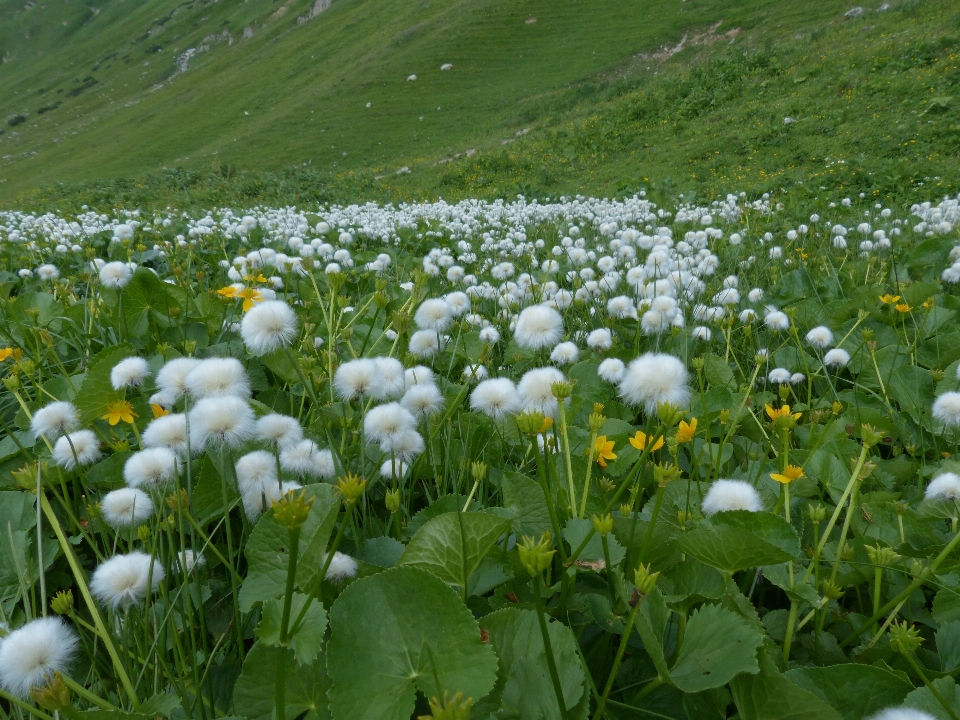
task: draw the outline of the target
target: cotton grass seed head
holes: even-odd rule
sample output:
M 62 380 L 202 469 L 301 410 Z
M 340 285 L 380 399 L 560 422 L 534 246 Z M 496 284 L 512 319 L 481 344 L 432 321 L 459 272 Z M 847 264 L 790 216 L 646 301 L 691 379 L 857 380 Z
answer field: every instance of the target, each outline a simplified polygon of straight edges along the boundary
M 598 368 L 598 373 L 599 377 L 609 383 L 616 384 L 622 380 L 626 371 L 626 367 L 622 360 L 615 358 L 607 358 L 601 362 Z
M 246 371 L 242 363 L 234 358 L 211 358 L 200 361 L 186 377 L 184 382 L 187 392 L 197 399 L 216 398 L 231 396 L 248 398 L 251 393 L 249 381 Z
M 65 673 L 79 645 L 79 639 L 74 630 L 60 617 L 46 617 L 34 620 L 13 631 L 0 641 L 0 687 L 19 699 L 28 699 L 31 687 L 45 687 L 56 672 Z
M 102 563 L 95 570 L 90 582 L 90 592 L 104 604 L 114 608 L 125 608 L 143 599 L 148 591 L 155 592 L 165 576 L 163 568 L 158 561 L 154 560 L 146 553 L 137 551 L 124 555 L 117 555 Z
M 902 707 L 904 708 L 887 708 L 871 716 L 867 720 L 937 720 L 934 716 L 926 712 L 917 709 Z
M 937 397 L 932 406 L 932 412 L 935 417 L 949 427 L 955 427 L 960 426 L 960 392 L 947 392 Z
M 328 567 L 325 579 L 331 582 L 339 583 L 345 580 L 356 576 L 358 569 L 358 564 L 352 557 L 338 551 L 335 551 Z
M 130 456 L 125 462 L 123 472 L 125 483 L 132 488 L 144 488 L 148 490 L 160 488 L 172 482 L 178 467 L 178 459 L 174 451 L 166 447 L 156 447 L 145 449 Z
M 470 404 L 472 409 L 480 412 L 496 420 L 501 420 L 517 413 L 521 406 L 520 396 L 514 383 L 509 378 L 493 378 L 481 382 L 472 392 L 470 396 Z
M 819 326 L 812 329 L 807 333 L 806 338 L 807 343 L 813 347 L 819 349 L 824 349 L 833 344 L 834 336 L 831 330 L 824 326 Z
M 101 501 L 101 513 L 107 524 L 116 529 L 138 526 L 147 520 L 153 514 L 154 506 L 150 496 L 141 490 L 127 487 L 115 490 L 106 494 Z
M 399 403 L 395 402 L 376 407 L 368 411 L 364 419 L 364 427 L 365 437 L 368 442 L 378 443 L 390 439 L 394 436 L 405 431 L 416 427 L 416 419 L 410 412 Z
M 679 359 L 669 354 L 655 353 L 647 353 L 630 362 L 619 385 L 619 392 L 622 398 L 630 404 L 643 407 L 645 412 L 652 415 L 657 412 L 657 405 L 668 403 L 683 409 L 689 406 L 690 391 L 687 383 L 689 375 L 687 369 Z
M 381 380 L 377 387 L 378 391 L 375 399 L 392 399 L 402 395 L 406 386 L 405 373 L 402 363 L 397 359 L 389 357 L 378 357 L 373 359 L 380 374 Z
M 540 412 L 549 417 L 556 417 L 559 411 L 558 402 L 553 393 L 553 384 L 565 382 L 564 374 L 554 367 L 545 367 L 531 370 L 524 374 L 517 386 L 522 409 L 528 412 Z
M 45 437 L 52 440 L 75 429 L 78 424 L 78 414 L 74 404 L 67 402 L 61 401 L 48 404 L 35 412 L 31 421 L 31 430 L 36 438 Z
M 156 383 L 158 388 L 172 398 L 174 403 L 187 391 L 186 380 L 191 371 L 199 365 L 199 359 L 186 358 L 177 358 L 169 361 L 157 372 Z
M 824 356 L 823 361 L 826 366 L 838 369 L 845 367 L 850 361 L 850 354 L 845 350 L 841 348 L 835 348 L 828 351 Z
M 960 476 L 951 472 L 945 472 L 934 478 L 927 486 L 925 490 L 925 498 L 935 500 L 939 499 L 948 500 L 955 502 L 960 498 Z
M 118 391 L 130 387 L 138 387 L 151 373 L 149 365 L 145 359 L 138 357 L 131 357 L 123 359 L 113 367 L 110 375 L 111 383 L 114 389 Z
M 295 473 L 301 476 L 314 475 L 315 471 L 314 455 L 319 450 L 314 440 L 304 439 L 281 450 L 280 459 L 281 468 L 285 471 Z
M 54 461 L 58 466 L 68 470 L 72 470 L 79 465 L 84 466 L 92 464 L 101 457 L 100 445 L 99 440 L 95 433 L 90 430 L 80 430 L 60 437 L 55 444 L 52 455 Z
M 364 397 L 374 397 L 380 394 L 383 381 L 380 370 L 376 363 L 370 359 L 362 358 L 349 361 L 338 367 L 334 375 L 334 389 L 340 398 L 348 401 Z
M 274 455 L 268 452 L 260 450 L 249 453 L 239 458 L 235 464 L 235 468 L 238 486 L 241 493 L 258 492 L 269 486 L 279 487 L 276 465 L 277 461 Z
M 224 445 L 235 448 L 252 435 L 254 427 L 254 415 L 246 400 L 233 396 L 208 398 L 199 401 L 189 414 L 191 447 L 199 453 L 209 446 Z
M 444 407 L 444 397 L 435 384 L 422 384 L 410 387 L 402 397 L 400 404 L 416 418 L 421 420 L 439 412 Z
M 298 443 L 303 437 L 303 431 L 298 420 L 290 416 L 274 413 L 260 417 L 256 422 L 256 434 L 259 439 L 281 447 L 287 447 Z
M 752 485 L 746 482 L 737 480 L 719 479 L 712 484 L 702 502 L 702 512 L 708 517 L 720 512 L 736 510 L 746 510 L 752 512 L 757 512 L 763 509 L 760 496 Z
M 128 265 L 119 261 L 106 263 L 99 271 L 99 277 L 101 282 L 105 287 L 118 290 L 123 288 L 130 280 L 132 276 L 132 271 Z
M 521 348 L 536 349 L 544 348 L 556 345 L 559 341 L 563 332 L 563 320 L 559 312 L 553 308 L 545 305 L 534 305 L 523 310 L 518 317 L 513 337 Z
M 142 435 L 143 443 L 146 448 L 165 448 L 174 452 L 181 456 L 185 456 L 187 452 L 187 432 L 186 415 L 181 413 L 164 415 L 153 420 L 149 423 Z
M 419 307 L 414 316 L 414 322 L 420 330 L 431 330 L 435 332 L 442 332 L 449 328 L 453 320 L 453 308 L 445 299 L 426 299 Z
M 276 300 L 269 300 L 257 304 L 244 315 L 240 328 L 241 337 L 252 354 L 259 356 L 269 353 L 289 345 L 296 336 L 298 328 L 297 318 L 292 308 L 284 302 Z
M 434 384 L 434 372 L 429 368 L 423 365 L 419 365 L 404 371 L 405 386 L 408 388 L 420 384 Z

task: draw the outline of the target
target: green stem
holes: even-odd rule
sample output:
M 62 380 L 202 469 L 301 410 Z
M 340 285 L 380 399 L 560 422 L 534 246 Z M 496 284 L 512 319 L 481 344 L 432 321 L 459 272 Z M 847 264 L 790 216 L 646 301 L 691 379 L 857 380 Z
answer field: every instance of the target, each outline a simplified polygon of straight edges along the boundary
M 903 653 L 904 657 L 944 709 L 949 716 L 954 720 L 960 720 L 957 715 L 946 701 L 942 695 L 930 681 L 919 665 L 913 657 L 911 653 Z
M 602 720 L 607 702 L 614 683 L 634 625 L 637 612 L 644 598 L 640 596 L 630 612 L 616 655 L 601 698 L 596 711 L 592 720 Z
M 537 612 L 548 668 L 556 697 L 562 720 L 567 720 L 568 716 L 558 672 L 556 666 L 549 636 L 542 596 L 542 582 L 539 573 L 534 576 L 534 593 Z
M 559 400 L 558 405 L 560 418 L 561 432 L 561 437 L 565 459 L 566 473 L 567 474 L 571 517 L 577 516 L 576 497 L 573 476 L 565 410 L 565 404 L 564 400 Z
M 285 720 L 285 690 L 287 647 L 289 639 L 288 632 L 291 606 L 294 590 L 299 549 L 300 527 L 289 527 L 288 532 L 288 564 L 286 584 L 280 628 L 280 651 L 276 668 L 275 694 L 276 720 Z
M 831 582 L 835 581 L 837 576 L 842 554 L 845 548 L 845 544 L 855 506 L 858 498 L 861 481 L 859 477 L 854 481 L 854 485 L 841 533 L 831 574 Z
M 655 500 L 654 508 L 652 512 L 651 519 L 642 543 L 640 550 L 640 560 L 644 559 L 644 554 L 653 537 L 655 527 L 661 507 L 665 489 L 664 485 L 658 483 Z
M 784 642 L 783 651 L 783 658 L 785 662 L 789 660 L 795 624 L 798 612 L 798 604 L 796 600 L 791 599 L 791 601 Z
M 587 467 L 585 477 L 580 509 L 578 517 L 583 518 L 586 508 L 587 498 L 589 493 L 590 483 L 594 461 L 593 455 L 595 442 L 597 435 L 596 431 L 591 430 L 589 440 L 587 447 Z

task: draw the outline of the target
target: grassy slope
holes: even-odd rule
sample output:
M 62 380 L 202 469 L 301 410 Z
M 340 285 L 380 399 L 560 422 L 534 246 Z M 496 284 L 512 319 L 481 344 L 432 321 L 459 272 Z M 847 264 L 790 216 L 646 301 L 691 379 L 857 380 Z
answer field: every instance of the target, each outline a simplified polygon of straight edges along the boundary
M 931 181 L 951 190 L 957 167 L 960 11 L 945 0 L 903 5 L 845 22 L 846 1 L 807 3 L 638 0 L 433 0 L 337 0 L 321 15 L 301 24 L 311 0 L 248 0 L 244 3 L 111 0 L 96 15 L 72 1 L 57 0 L 22 11 L 10 0 L 0 4 L 0 118 L 20 112 L 28 119 L 0 136 L 0 203 L 38 206 L 60 198 L 145 204 L 324 200 L 358 197 L 393 198 L 582 192 L 613 194 L 651 185 L 667 191 L 765 190 L 798 180 L 887 191 Z M 718 35 L 737 28 L 737 40 L 687 48 L 666 62 L 640 56 L 720 22 Z M 205 43 L 211 49 L 194 57 L 186 73 L 174 74 L 176 54 Z M 83 184 L 24 193 L 51 181 L 87 181 Z M 99 83 L 71 98 L 64 97 L 89 76 Z M 472 148 L 480 152 L 444 165 L 436 161 Z M 35 112 L 60 100 L 61 105 L 39 116 Z M 394 174 L 402 164 L 412 167 L 411 175 Z M 443 61 L 455 64 L 449 73 L 438 70 Z M 530 133 L 504 144 L 527 127 Z

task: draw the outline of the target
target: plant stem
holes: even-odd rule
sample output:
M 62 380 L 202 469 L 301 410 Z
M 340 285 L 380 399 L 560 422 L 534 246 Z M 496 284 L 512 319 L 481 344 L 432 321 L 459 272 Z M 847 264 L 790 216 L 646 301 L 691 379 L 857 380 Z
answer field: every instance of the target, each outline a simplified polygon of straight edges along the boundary
M 578 517 L 583 518 L 585 513 L 588 494 L 589 494 L 590 483 L 594 461 L 593 457 L 594 447 L 597 435 L 596 431 L 591 430 L 587 447 L 587 466 L 584 483 L 582 499 Z
M 537 612 L 547 664 L 562 720 L 567 720 L 568 716 L 561 685 L 549 636 L 542 595 L 542 582 L 539 572 L 534 578 L 534 593 Z
M 948 704 L 942 695 L 931 682 L 913 657 L 912 653 L 903 653 L 904 657 L 924 683 L 925 685 L 935 697 L 950 717 L 954 720 L 960 720 L 957 715 Z
M 632 608 L 617 651 L 616 656 L 601 698 L 596 711 L 592 720 L 602 720 L 606 705 L 608 699 L 614 683 L 635 622 L 636 615 L 644 598 L 639 596 L 637 602 Z
M 564 401 L 558 401 L 561 430 L 561 437 L 565 459 L 565 464 L 570 496 L 569 501 L 571 517 L 577 516 L 576 499 L 571 460 Z
M 285 690 L 287 647 L 289 639 L 288 632 L 291 605 L 294 591 L 301 527 L 290 527 L 288 531 L 288 564 L 286 584 L 280 628 L 280 654 L 277 661 L 275 686 L 276 720 L 285 720 Z

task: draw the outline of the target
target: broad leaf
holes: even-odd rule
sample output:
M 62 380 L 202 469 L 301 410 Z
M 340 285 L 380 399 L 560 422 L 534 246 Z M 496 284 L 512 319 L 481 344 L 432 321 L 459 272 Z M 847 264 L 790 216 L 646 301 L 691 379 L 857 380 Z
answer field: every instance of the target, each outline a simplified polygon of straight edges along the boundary
M 321 602 L 317 601 L 312 602 L 300 626 L 293 635 L 289 635 L 307 600 L 307 596 L 300 593 L 294 593 L 292 598 L 288 632 L 289 647 L 294 651 L 299 665 L 310 665 L 320 652 L 327 623 L 327 614 Z M 256 630 L 257 637 L 263 643 L 278 647 L 280 643 L 283 602 L 283 597 L 264 603 L 262 616 Z
M 288 654 L 286 664 L 284 705 L 287 718 L 293 718 L 311 709 L 319 718 L 328 718 L 326 696 L 329 685 L 329 680 L 324 670 L 322 661 L 304 666 L 297 664 L 292 650 L 275 647 L 258 641 L 247 654 L 241 672 L 234 689 L 233 699 L 235 712 L 250 720 L 269 720 L 275 715 L 277 663 L 281 652 Z
M 328 669 L 333 685 L 330 695 L 330 709 L 335 720 L 407 720 L 414 711 L 417 689 L 429 698 L 462 692 L 465 697 L 478 701 L 490 692 L 496 682 L 497 658 L 492 647 L 482 642 L 477 622 L 453 589 L 431 573 L 411 567 L 399 567 L 355 581 L 342 592 L 330 610 L 331 633 L 326 652 Z
M 412 539 L 398 561 L 398 566 L 416 567 L 431 572 L 449 584 L 465 587 L 469 587 L 469 579 L 486 555 L 510 527 L 510 521 L 488 513 L 472 512 L 463 513 L 451 512 L 439 516 L 427 522 Z
M 717 605 L 705 605 L 693 612 L 689 620 L 679 656 L 670 673 L 670 678 L 684 692 L 697 692 L 724 685 L 740 673 L 756 673 L 760 671 L 756 656 L 757 649 L 763 642 L 763 636 L 743 618 Z
M 677 542 L 681 550 L 690 556 L 708 565 L 727 572 L 731 572 L 766 565 L 774 565 L 798 557 L 800 543 L 796 532 L 783 518 L 768 512 L 753 513 L 741 510 L 719 513 L 703 521 L 693 529 L 678 536 Z
M 519 535 L 540 536 L 544 531 L 552 530 L 552 524 L 543 491 L 540 485 L 536 482 L 519 473 L 513 472 L 505 472 L 502 481 L 502 486 L 504 497 L 504 506 L 514 514 L 513 531 Z
M 741 720 L 843 720 L 842 715 L 816 696 L 793 683 L 781 674 L 774 663 L 765 653 L 761 653 L 759 660 L 760 672 L 756 674 L 742 673 L 731 680 L 730 686 Z
M 107 412 L 108 404 L 124 399 L 124 393 L 113 389 L 110 379 L 110 374 L 114 366 L 121 360 L 136 354 L 136 350 L 130 344 L 124 343 L 119 345 L 107 347 L 95 356 L 91 361 L 84 379 L 75 398 L 74 402 L 79 412 L 81 425 L 86 426 L 98 419 Z
M 903 702 L 904 706 L 923 711 L 940 720 L 953 720 L 930 689 L 924 686 L 916 689 L 909 693 Z M 955 715 L 960 715 L 960 688 L 950 676 L 932 679 L 931 683 L 950 707 Z
M 899 706 L 914 686 L 900 677 L 884 669 L 869 665 L 845 663 L 826 667 L 810 667 L 791 670 L 785 674 L 788 679 L 828 703 L 839 712 L 845 720 L 862 720 L 887 707 Z

